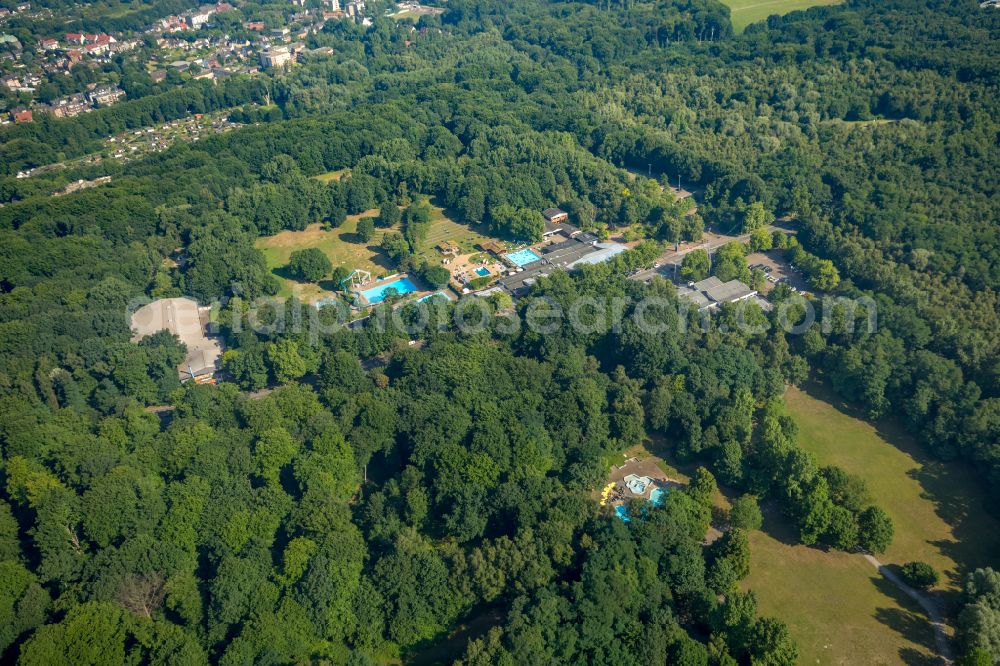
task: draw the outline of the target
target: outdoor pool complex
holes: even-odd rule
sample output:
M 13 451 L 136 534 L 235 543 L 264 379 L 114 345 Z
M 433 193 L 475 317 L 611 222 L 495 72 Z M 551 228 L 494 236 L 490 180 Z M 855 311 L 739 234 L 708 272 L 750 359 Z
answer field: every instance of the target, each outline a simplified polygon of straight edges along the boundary
M 400 295 L 407 294 L 418 290 L 417 286 L 408 278 L 402 278 L 402 279 L 380 285 L 360 292 L 370 305 L 382 302 L 386 296 L 386 292 L 391 289 L 395 290 Z
M 535 261 L 537 261 L 542 258 L 529 248 L 525 248 L 516 252 L 506 254 L 505 257 L 519 267 L 522 267 Z
M 475 272 L 477 276 L 484 277 L 490 275 L 490 271 L 484 267 L 481 267 L 477 269 L 476 268 Z

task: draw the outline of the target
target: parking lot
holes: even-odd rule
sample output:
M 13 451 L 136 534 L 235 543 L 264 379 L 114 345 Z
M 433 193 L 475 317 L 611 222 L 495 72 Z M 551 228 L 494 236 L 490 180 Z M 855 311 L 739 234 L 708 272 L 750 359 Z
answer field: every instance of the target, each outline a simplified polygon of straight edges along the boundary
M 808 291 L 808 286 L 801 272 L 793 269 L 783 257 L 781 251 L 771 251 L 754 253 L 747 256 L 747 261 L 751 269 L 760 268 L 764 270 L 767 275 L 767 280 L 763 291 L 768 294 L 778 283 L 785 282 L 798 291 Z

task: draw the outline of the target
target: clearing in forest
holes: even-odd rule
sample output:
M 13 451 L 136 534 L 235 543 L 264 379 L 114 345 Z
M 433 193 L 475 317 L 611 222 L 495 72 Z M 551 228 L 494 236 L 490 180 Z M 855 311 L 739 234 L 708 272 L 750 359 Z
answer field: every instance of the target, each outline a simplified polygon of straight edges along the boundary
M 873 424 L 859 417 L 821 386 L 809 385 L 806 390 L 790 388 L 785 397 L 789 412 L 799 426 L 799 445 L 815 454 L 821 465 L 837 465 L 865 479 L 874 501 L 891 515 L 896 530 L 892 546 L 878 559 L 891 566 L 914 560 L 926 561 L 942 574 L 942 585 L 928 593 L 947 617 L 954 617 L 962 573 L 985 563 L 1000 547 L 1000 524 L 985 512 L 982 484 L 967 465 L 934 461 L 896 424 L 886 421 Z M 784 619 L 799 645 L 802 664 L 892 663 L 930 663 L 935 651 L 933 631 L 925 613 L 859 555 L 795 545 L 784 520 L 774 511 L 766 511 L 765 530 L 751 535 L 752 573 L 745 583 L 757 593 L 761 612 Z
M 798 10 L 803 10 L 813 6 L 833 5 L 840 4 L 843 0 L 721 0 L 726 5 L 731 9 L 731 20 L 735 32 L 740 33 L 750 24 L 765 19 L 771 15 L 783 15 Z
M 312 302 L 332 294 L 334 286 L 327 281 L 317 285 L 298 282 L 284 271 L 293 250 L 317 247 L 327 255 L 334 267 L 342 266 L 350 270 L 361 269 L 372 273 L 373 278 L 395 272 L 379 247 L 386 231 L 401 231 L 398 229 L 376 229 L 373 239 L 365 244 L 357 242 L 357 223 L 364 216 L 378 216 L 378 209 L 372 209 L 361 214 L 348 216 L 340 227 L 329 229 L 318 223 L 310 225 L 303 231 L 283 231 L 275 235 L 258 239 L 256 245 L 264 254 L 268 267 L 281 282 L 280 297 L 294 296 L 306 302 Z M 463 253 L 472 252 L 474 245 L 487 237 L 450 218 L 443 208 L 431 205 L 430 225 L 424 247 L 417 255 L 430 262 L 441 261 L 441 256 L 435 248 L 441 242 L 450 240 L 459 246 Z

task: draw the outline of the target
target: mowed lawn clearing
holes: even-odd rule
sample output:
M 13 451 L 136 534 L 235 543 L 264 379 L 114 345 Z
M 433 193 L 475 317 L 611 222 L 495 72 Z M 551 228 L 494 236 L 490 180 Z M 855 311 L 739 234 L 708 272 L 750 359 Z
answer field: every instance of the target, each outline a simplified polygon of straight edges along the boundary
M 450 217 L 445 209 L 432 205 L 431 212 L 431 224 L 427 237 L 424 250 L 419 254 L 429 261 L 440 260 L 441 256 L 435 248 L 444 241 L 451 241 L 457 244 L 461 249 L 461 254 L 473 253 L 476 243 L 492 238 L 474 229 L 469 225 L 457 222 Z M 477 225 L 485 233 L 485 225 Z
M 346 175 L 350 175 L 350 169 L 341 169 L 313 176 L 314 179 L 324 183 L 328 183 L 332 181 L 339 181 Z
M 391 274 L 394 270 L 382 253 L 379 245 L 386 231 L 399 231 L 399 229 L 376 229 L 374 237 L 368 244 L 358 243 L 356 237 L 357 224 L 361 217 L 378 215 L 378 209 L 372 209 L 361 214 L 348 216 L 342 225 L 334 229 L 326 229 L 320 224 L 312 224 L 302 231 L 284 231 L 272 236 L 258 239 L 256 245 L 264 254 L 268 267 L 281 282 L 280 297 L 295 296 L 308 303 L 332 294 L 328 281 L 318 285 L 301 283 L 288 276 L 284 269 L 293 251 L 313 247 L 319 248 L 327 255 L 334 267 L 342 266 L 350 270 L 359 269 L 371 272 L 373 277 Z M 430 226 L 424 248 L 418 255 L 430 262 L 441 262 L 441 256 L 435 248 L 439 243 L 449 240 L 459 245 L 464 253 L 472 252 L 475 244 L 488 237 L 448 217 L 447 212 L 440 207 L 432 205 Z
M 840 4 L 843 0 L 720 0 L 726 5 L 730 7 L 731 13 L 731 20 L 735 32 L 741 33 L 747 25 L 765 19 L 771 15 L 783 15 L 793 11 L 807 9 L 813 6 L 820 6 Z
M 825 387 L 811 383 L 806 389 L 790 388 L 784 397 L 790 413 L 799 426 L 799 445 L 815 454 L 821 465 L 837 465 L 865 480 L 875 501 L 891 515 L 895 528 L 895 537 L 887 552 L 878 558 L 886 564 L 901 564 L 913 560 L 925 560 L 943 574 L 941 587 L 955 589 L 960 586 L 962 574 L 970 569 L 990 564 L 1000 550 L 1000 523 L 985 511 L 986 498 L 983 485 L 970 466 L 962 463 L 946 463 L 932 459 L 898 424 L 886 420 L 874 424 L 857 417 Z
M 763 530 L 750 533 L 751 573 L 742 586 L 755 591 L 760 614 L 779 618 L 786 623 L 799 649 L 799 663 L 846 666 L 865 664 L 934 664 L 934 638 L 931 626 L 916 603 L 904 595 L 859 555 L 793 545 L 793 536 L 776 508 L 768 507 Z
M 350 270 L 361 269 L 371 272 L 373 279 L 379 275 L 392 273 L 392 269 L 382 255 L 378 246 L 386 230 L 377 229 L 374 238 L 367 244 L 355 242 L 357 225 L 361 217 L 377 215 L 378 210 L 371 210 L 359 215 L 350 215 L 340 227 L 327 230 L 320 224 L 312 224 L 302 231 L 284 231 L 272 236 L 258 239 L 256 246 L 263 251 L 269 268 L 280 280 L 282 285 L 279 295 L 283 297 L 295 296 L 305 301 L 312 301 L 331 292 L 317 285 L 301 283 L 289 277 L 284 270 L 293 251 L 313 247 L 319 248 L 327 255 L 334 267 L 342 266 Z
M 942 585 L 930 594 L 945 614 L 953 617 L 956 611 L 956 588 L 964 571 L 990 562 L 990 554 L 1000 552 L 1000 526 L 984 512 L 981 484 L 967 466 L 930 460 L 916 443 L 891 422 L 873 424 L 853 415 L 822 386 L 809 385 L 806 390 L 791 388 L 784 395 L 789 412 L 799 426 L 798 444 L 815 455 L 821 465 L 835 464 L 865 479 L 875 501 L 891 515 L 896 529 L 893 545 L 879 558 L 888 565 L 923 559 L 943 573 Z M 795 545 L 786 523 L 776 510 L 768 511 L 764 531 L 751 534 L 751 574 L 744 584 L 757 593 L 761 612 L 785 620 L 801 651 L 801 664 L 859 664 L 932 663 L 935 651 L 931 626 L 922 610 L 858 555 Z

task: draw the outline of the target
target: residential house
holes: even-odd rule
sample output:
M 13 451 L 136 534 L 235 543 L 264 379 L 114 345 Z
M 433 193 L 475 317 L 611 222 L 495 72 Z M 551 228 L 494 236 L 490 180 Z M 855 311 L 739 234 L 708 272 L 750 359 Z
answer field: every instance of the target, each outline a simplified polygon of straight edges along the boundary
M 91 109 L 91 105 L 82 93 L 77 93 L 53 101 L 46 109 L 49 113 L 58 118 L 71 117 L 78 115 Z
M 282 46 L 265 48 L 261 53 L 260 58 L 262 66 L 269 68 L 282 68 L 288 65 L 292 60 L 292 55 L 287 47 Z
M 108 85 L 104 85 L 96 88 L 87 94 L 87 99 L 96 106 L 108 106 L 115 103 L 125 96 L 125 92 L 116 86 Z

